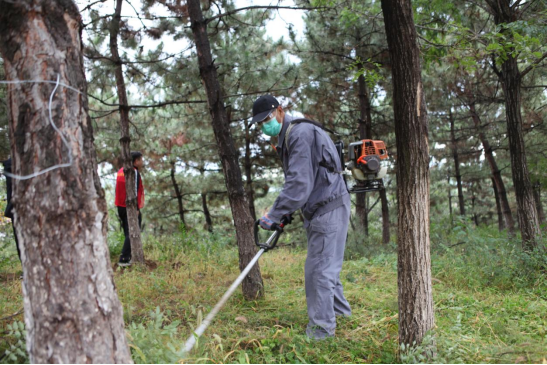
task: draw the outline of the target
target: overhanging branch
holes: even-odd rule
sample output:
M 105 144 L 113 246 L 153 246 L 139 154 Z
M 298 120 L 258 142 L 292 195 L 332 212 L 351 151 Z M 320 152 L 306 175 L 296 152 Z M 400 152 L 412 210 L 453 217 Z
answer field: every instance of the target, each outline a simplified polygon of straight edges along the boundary
M 286 10 L 314 10 L 333 9 L 329 7 L 302 7 L 280 6 L 260 6 L 251 6 L 235 9 L 234 10 L 219 14 L 215 16 L 204 19 L 207 23 L 216 19 L 223 18 L 221 17 L 229 16 L 242 11 L 258 9 L 273 10 L 285 9 Z
M 521 73 L 521 77 L 523 77 L 528 73 L 535 67 L 545 59 L 547 58 L 547 52 L 545 52 L 537 61 L 530 65 L 524 70 Z

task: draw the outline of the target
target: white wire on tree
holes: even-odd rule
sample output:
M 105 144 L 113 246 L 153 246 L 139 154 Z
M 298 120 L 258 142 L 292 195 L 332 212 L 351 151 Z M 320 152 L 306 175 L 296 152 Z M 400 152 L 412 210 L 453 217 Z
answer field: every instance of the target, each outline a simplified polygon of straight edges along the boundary
M 65 136 L 54 123 L 52 117 L 52 105 L 53 97 L 58 87 L 61 86 L 65 87 L 82 95 L 80 91 L 70 86 L 60 82 L 60 74 L 57 74 L 57 81 L 43 80 L 31 80 L 9 81 L 0 81 L 0 84 L 12 84 L 35 83 L 47 83 L 56 84 L 49 98 L 48 113 L 50 124 L 60 136 L 68 151 L 68 157 L 69 161 L 68 163 L 58 164 L 32 174 L 21 176 L 5 172 L 2 172 L 5 176 L 20 180 L 28 180 L 56 169 L 73 166 L 73 157 L 70 146 Z

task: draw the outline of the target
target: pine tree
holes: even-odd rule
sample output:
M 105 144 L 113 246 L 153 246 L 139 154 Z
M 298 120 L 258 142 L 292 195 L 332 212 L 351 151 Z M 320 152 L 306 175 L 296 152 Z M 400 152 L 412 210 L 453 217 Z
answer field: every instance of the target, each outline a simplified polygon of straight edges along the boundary
M 392 68 L 393 94 L 397 148 L 398 242 L 399 335 L 399 343 L 412 346 L 421 343 L 426 333 L 434 327 L 434 316 L 432 290 L 429 230 L 429 149 L 427 116 L 421 74 L 419 51 L 413 19 L 413 12 L 410 0 L 381 0 Z
M 21 248 L 24 274 L 23 289 L 28 349 L 31 363 L 130 363 L 131 357 L 125 336 L 122 309 L 115 290 L 106 240 L 106 206 L 98 175 L 91 122 L 88 115 L 87 90 L 82 58 L 80 33 L 81 19 L 76 5 L 71 1 L 27 0 L 2 4 L 0 15 L 0 49 L 8 81 L 34 81 L 9 85 L 10 111 L 10 127 L 15 175 L 29 175 L 56 165 L 64 166 L 28 179 L 14 178 L 15 223 Z

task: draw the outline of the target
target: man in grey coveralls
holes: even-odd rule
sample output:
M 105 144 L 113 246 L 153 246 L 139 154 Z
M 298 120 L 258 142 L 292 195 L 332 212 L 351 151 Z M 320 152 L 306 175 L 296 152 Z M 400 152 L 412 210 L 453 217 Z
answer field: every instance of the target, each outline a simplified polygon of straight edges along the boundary
M 310 338 L 319 339 L 334 336 L 336 325 L 336 316 L 351 316 L 351 309 L 343 293 L 343 288 L 339 277 L 342 266 L 350 213 L 350 197 L 341 173 L 343 167 L 333 142 L 321 127 L 290 116 L 285 113 L 277 100 L 272 95 L 264 95 L 257 99 L 253 106 L 253 118 L 251 124 L 256 123 L 264 133 L 272 137 L 278 136 L 278 144 L 276 150 L 281 159 L 285 176 L 285 183 L 281 192 L 269 212 L 259 220 L 261 227 L 268 230 L 274 229 L 284 215 L 289 215 L 300 208 L 305 219 L 304 224 L 307 233 L 308 247 L 305 269 L 305 286 L 309 321 L 306 332 Z

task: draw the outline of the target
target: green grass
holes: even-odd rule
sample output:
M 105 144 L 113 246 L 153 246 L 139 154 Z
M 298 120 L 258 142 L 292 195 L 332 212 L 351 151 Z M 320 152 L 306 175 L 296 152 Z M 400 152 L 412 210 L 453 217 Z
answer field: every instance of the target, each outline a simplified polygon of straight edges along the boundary
M 168 237 L 146 239 L 145 251 L 147 258 L 159 264 L 155 270 L 136 267 L 114 272 L 119 295 L 124 307 L 124 315 L 135 363 L 179 362 L 192 363 L 372 363 L 421 362 L 420 350 L 398 355 L 398 318 L 396 257 L 394 246 L 380 247 L 376 244 L 366 243 L 357 250 L 350 247 L 341 276 L 346 295 L 353 308 L 353 317 L 339 319 L 335 338 L 319 342 L 310 341 L 305 335 L 307 317 L 304 287 L 304 271 L 305 251 L 297 245 L 278 249 L 265 254 L 260 261 L 266 294 L 265 299 L 245 302 L 239 289 L 198 342 L 197 349 L 186 357 L 179 351 L 191 332 L 216 303 L 238 275 L 238 258 L 233 236 L 181 233 Z M 492 230 L 456 227 L 451 230 L 432 226 L 432 260 L 436 326 L 434 333 L 438 351 L 434 362 L 463 363 L 545 363 L 547 355 L 547 279 L 541 268 L 542 257 L 522 255 L 519 244 Z M 0 289 L 0 318 L 12 314 L 22 307 L 18 261 L 3 260 L 0 270 L 3 279 Z M 0 353 L 17 340 L 12 336 L 5 336 L 5 340 L 0 340 Z M 23 318 L 19 316 L 0 323 L 0 331 L 6 333 L 8 324 Z M 281 238 L 284 243 L 302 239 L 296 232 Z M 114 252 L 118 249 L 120 237 L 113 235 L 110 240 Z M 9 245 L 0 254 L 0 260 L 12 251 Z

